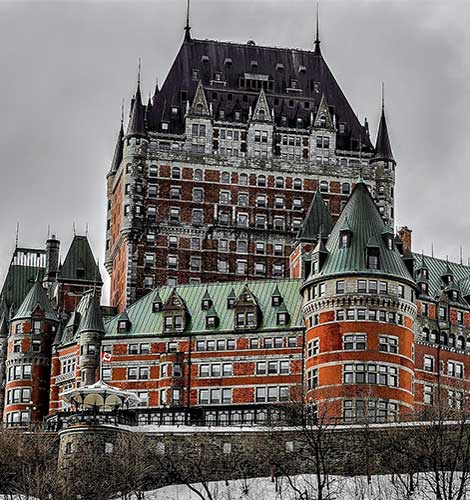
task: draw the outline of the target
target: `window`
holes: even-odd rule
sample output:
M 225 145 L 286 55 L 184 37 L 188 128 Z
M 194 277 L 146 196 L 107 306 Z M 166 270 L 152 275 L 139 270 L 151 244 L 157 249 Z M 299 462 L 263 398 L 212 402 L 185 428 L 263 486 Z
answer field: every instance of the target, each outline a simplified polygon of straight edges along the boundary
M 374 399 L 365 400 L 361 399 L 356 399 L 354 400 L 345 400 L 343 403 L 343 417 L 346 422 L 350 422 L 356 419 L 362 419 L 366 418 L 376 422 L 382 422 L 396 419 L 398 412 L 398 408 L 397 403 L 388 400 Z
M 276 196 L 274 201 L 274 205 L 276 209 L 281 209 L 285 208 L 285 200 L 283 196 Z
M 274 218 L 273 225 L 275 230 L 282 231 L 284 231 L 285 225 L 285 221 L 284 217 L 277 216 L 275 217 Z
M 266 227 L 266 220 L 267 220 L 265 215 L 256 215 L 255 222 L 255 227 L 258 229 L 265 229 Z
M 243 207 L 247 207 L 249 203 L 249 198 L 247 193 L 240 193 L 238 196 L 238 205 Z
M 319 350 L 319 338 L 315 338 L 308 343 L 308 357 L 310 357 L 318 355 L 320 351 Z
M 284 274 L 284 265 L 282 264 L 274 263 L 272 269 L 272 276 L 275 277 L 282 277 Z
M 349 334 L 343 336 L 343 350 L 365 350 L 367 346 L 367 338 L 366 334 Z
M 265 254 L 265 243 L 263 242 L 256 242 L 255 247 L 255 253 L 258 254 Z
M 282 177 L 276 177 L 275 183 L 275 187 L 278 188 L 284 188 L 284 178 Z
M 426 371 L 433 372 L 434 370 L 434 358 L 433 356 L 425 355 L 423 359 L 423 369 Z
M 298 178 L 295 178 L 293 182 L 293 188 L 297 190 L 301 190 L 302 188 L 302 179 Z
M 236 315 L 236 327 L 239 328 L 256 328 L 257 324 L 256 316 L 254 312 L 252 311 L 246 311 L 242 312 L 238 312 Z
M 453 361 L 448 361 L 447 366 L 448 375 L 453 377 L 462 378 L 463 378 L 464 372 L 464 367 L 463 363 L 461 363 Z
M 266 176 L 262 175 L 259 175 L 257 178 L 257 185 L 260 187 L 266 187 Z
M 320 182 L 320 192 L 324 192 L 324 193 L 328 192 L 328 181 L 323 180 L 321 181 Z
M 383 352 L 387 352 L 397 354 L 398 352 L 398 339 L 399 338 L 391 336 L 381 335 L 379 337 L 379 350 Z
M 307 374 L 307 388 L 311 390 L 312 389 L 314 389 L 318 387 L 318 368 L 314 368 L 314 369 L 308 371 Z
M 266 266 L 264 262 L 255 262 L 254 267 L 255 275 L 262 276 L 264 276 L 266 273 Z
M 387 294 L 388 292 L 388 286 L 387 282 L 381 281 L 379 283 L 379 294 Z
M 179 237 L 170 235 L 168 238 L 168 247 L 171 248 L 177 248 L 178 246 L 178 238 Z
M 293 204 L 292 206 L 293 210 L 302 210 L 303 206 L 303 202 L 302 198 L 294 198 L 293 200 Z
M 221 182 L 225 184 L 230 184 L 231 178 L 230 173 L 228 172 L 222 172 L 221 177 Z
M 173 255 L 169 255 L 168 258 L 168 267 L 171 269 L 177 269 L 178 265 L 178 260 L 177 256 Z
M 215 388 L 211 389 L 200 389 L 199 394 L 199 404 L 228 404 L 232 402 L 232 390 L 229 388 Z
M 171 207 L 170 210 L 169 215 L 170 221 L 175 222 L 179 222 L 180 218 L 180 209 L 176 207 Z
M 255 394 L 255 402 L 267 402 L 288 401 L 289 397 L 289 386 L 269 386 L 267 387 L 257 387 Z
M 193 201 L 196 202 L 202 202 L 204 197 L 204 190 L 200 188 L 197 188 L 193 189 Z
M 248 227 L 249 223 L 249 218 L 247 213 L 237 213 L 237 225 L 243 227 Z
M 433 404 L 434 396 L 434 391 L 432 386 L 430 385 L 424 385 L 423 390 L 423 400 L 424 404 L 432 405 Z
M 463 405 L 464 397 L 464 395 L 462 391 L 452 389 L 448 389 L 448 403 L 450 408 L 453 409 L 462 409 Z
M 342 183 L 341 188 L 341 193 L 344 194 L 350 194 L 351 190 L 351 187 L 349 183 Z
M 398 296 L 401 298 L 405 298 L 405 287 L 402 285 L 398 285 Z
M 191 271 L 200 272 L 201 270 L 201 257 L 197 256 L 191 256 L 190 261 L 190 269 Z
M 248 175 L 244 173 L 243 173 L 239 175 L 239 184 L 242 185 L 248 185 Z
M 203 170 L 201 169 L 195 169 L 194 172 L 193 176 L 194 180 L 199 181 L 203 181 Z
M 229 272 L 229 268 L 228 261 L 225 259 L 218 259 L 217 262 L 217 268 L 218 272 L 225 273 Z
M 178 314 L 174 315 L 169 315 L 165 316 L 164 321 L 164 330 L 167 331 L 182 331 L 184 326 L 183 321 L 183 316 Z
M 245 260 L 237 259 L 236 264 L 236 274 L 240 275 L 244 275 L 247 274 L 247 261 Z
M 345 291 L 345 282 L 342 280 L 338 280 L 340 281 L 336 281 L 336 293 L 339 294 L 343 294 Z
M 198 225 L 203 224 L 204 220 L 203 211 L 200 209 L 193 209 L 192 214 L 192 220 L 193 224 L 197 224 Z
M 267 206 L 266 195 L 262 195 L 264 194 L 260 195 L 257 195 L 256 200 L 256 206 L 259 208 L 264 208 Z
M 180 179 L 181 177 L 181 169 L 178 167 L 172 167 L 171 172 L 171 178 L 176 179 Z
M 363 384 L 364 383 L 378 385 L 384 385 L 392 387 L 398 387 L 398 368 L 393 366 L 376 364 L 374 363 L 357 363 L 353 364 L 345 364 L 343 367 L 343 383 Z

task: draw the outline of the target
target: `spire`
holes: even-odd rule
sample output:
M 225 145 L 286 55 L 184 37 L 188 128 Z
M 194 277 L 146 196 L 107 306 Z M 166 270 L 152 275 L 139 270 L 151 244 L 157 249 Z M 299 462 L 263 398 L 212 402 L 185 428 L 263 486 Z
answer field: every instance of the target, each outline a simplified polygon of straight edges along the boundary
M 123 114 L 124 110 L 122 110 L 121 122 L 117 140 L 113 157 L 110 170 L 108 175 L 112 175 L 117 172 L 118 167 L 121 163 L 123 156 L 123 143 L 124 137 L 123 118 Z
M 141 76 L 141 63 L 139 58 L 139 64 L 138 77 L 137 88 L 135 96 L 131 109 L 130 117 L 126 134 L 126 137 L 133 136 L 146 136 L 145 128 L 144 113 L 144 108 L 142 104 L 141 90 L 140 86 Z
M 389 138 L 387 126 L 385 117 L 384 104 L 384 86 L 382 83 L 382 109 L 377 136 L 376 144 L 375 149 L 375 155 L 373 160 L 382 160 L 395 162 L 393 155 Z
M 156 99 L 159 93 L 159 88 L 158 77 L 156 80 L 156 83 L 153 98 L 152 97 L 153 104 L 155 103 L 155 99 Z
M 187 42 L 191 41 L 191 35 L 190 30 L 191 32 L 190 21 L 190 0 L 187 0 L 186 20 L 185 31 L 185 36 L 184 40 Z
M 27 319 L 31 318 L 39 309 L 43 315 L 44 314 L 45 319 L 57 321 L 57 317 L 54 311 L 46 291 L 41 284 L 40 280 L 36 279 L 35 283 L 27 295 L 12 320 Z
M 319 0 L 317 0 L 316 13 L 316 35 L 314 43 L 314 54 L 317 55 L 321 55 L 320 43 L 319 32 Z
M 79 329 L 79 333 L 87 332 L 88 331 L 104 333 L 105 329 L 100 307 L 99 300 L 95 293 L 89 294 L 88 306 L 84 314 L 83 314 Z

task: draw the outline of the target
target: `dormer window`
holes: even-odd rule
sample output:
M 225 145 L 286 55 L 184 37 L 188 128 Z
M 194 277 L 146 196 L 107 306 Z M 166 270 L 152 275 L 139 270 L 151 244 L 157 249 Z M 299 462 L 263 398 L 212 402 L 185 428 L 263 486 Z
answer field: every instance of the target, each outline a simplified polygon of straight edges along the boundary
M 210 298 L 206 298 L 202 300 L 201 305 L 201 309 L 204 310 L 209 310 L 212 306 L 212 301 Z
M 301 73 L 305 73 L 307 70 L 306 66 L 302 65 L 300 65 L 298 69 L 298 72 Z
M 221 81 L 221 74 L 220 72 L 216 72 L 215 75 L 215 81 Z
M 224 65 L 229 66 L 233 65 L 232 64 L 232 59 L 230 58 L 225 58 L 224 63 Z
M 276 71 L 282 72 L 284 69 L 284 65 L 280 63 L 277 63 L 276 67 Z
M 458 291 L 454 290 L 452 290 L 451 293 L 451 300 L 456 301 L 458 301 Z
M 286 325 L 288 324 L 290 320 L 290 316 L 288 312 L 279 312 L 277 315 L 277 325 L 282 326 Z
M 427 295 L 428 293 L 428 284 L 426 283 L 421 283 L 419 284 L 420 288 L 420 292 L 423 294 Z
M 385 238 L 385 242 L 388 250 L 393 250 L 393 237 L 391 235 L 387 235 Z
M 210 62 L 209 61 L 209 57 L 207 55 L 203 55 L 201 58 L 201 62 L 206 63 Z
M 326 128 L 324 127 L 326 127 L 326 123 L 327 123 L 326 117 L 325 115 L 321 115 L 320 117 L 319 124 L 320 122 L 320 127 Z
M 182 332 L 184 328 L 183 314 L 170 314 L 165 316 L 164 321 L 164 331 L 166 332 L 171 331 Z
M 152 311 L 155 313 L 161 312 L 163 304 L 162 303 L 160 300 L 155 300 L 152 304 Z
M 241 119 L 241 115 L 240 111 L 235 111 L 234 116 L 234 117 L 236 121 L 240 121 Z
M 281 305 L 283 302 L 283 298 L 279 295 L 273 295 L 272 298 L 272 305 L 273 307 L 277 307 Z
M 227 300 L 227 309 L 233 309 L 236 299 L 235 297 L 229 297 Z
M 379 255 L 377 250 L 375 249 L 368 249 L 367 254 L 367 265 L 368 269 L 377 270 L 380 268 Z
M 349 247 L 350 241 L 350 232 L 349 232 L 344 231 L 340 233 L 340 248 L 345 248 Z
M 236 328 L 249 328 L 253 329 L 257 327 L 256 316 L 255 312 L 249 311 L 245 311 L 241 312 L 236 313 Z
M 252 60 L 250 64 L 251 68 L 257 68 L 258 66 L 258 62 L 256 60 Z
M 206 317 L 206 327 L 209 328 L 215 328 L 218 326 L 219 322 L 219 318 L 216 316 L 211 315 Z
M 129 332 L 130 331 L 131 323 L 126 319 L 120 319 L 122 320 L 118 320 L 118 326 L 117 328 L 119 333 Z

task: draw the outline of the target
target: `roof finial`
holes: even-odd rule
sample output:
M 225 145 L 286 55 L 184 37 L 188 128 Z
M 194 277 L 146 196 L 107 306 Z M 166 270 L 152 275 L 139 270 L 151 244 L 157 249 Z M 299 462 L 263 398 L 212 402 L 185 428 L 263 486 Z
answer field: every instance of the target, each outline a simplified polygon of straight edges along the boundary
M 75 223 L 73 220 L 73 234 L 75 238 L 76 235 L 76 230 Z
M 190 31 L 191 30 L 190 23 L 190 0 L 187 0 L 186 22 L 185 29 L 185 41 L 189 41 L 191 40 L 191 36 Z
M 19 229 L 20 225 L 19 222 L 17 222 L 16 227 L 15 244 L 15 249 L 18 248 L 19 238 Z
M 382 113 L 384 113 L 384 83 L 382 80 L 381 91 L 381 95 L 382 109 Z
M 141 81 L 141 77 L 142 61 L 141 57 L 139 57 L 138 62 L 138 87 L 140 87 Z
M 316 35 L 314 45 L 314 53 L 316 54 L 320 54 L 320 47 L 319 28 L 319 0 L 317 0 L 316 11 Z
M 121 112 L 121 127 L 123 127 L 124 117 L 124 111 L 125 107 L 124 98 L 122 99 Z

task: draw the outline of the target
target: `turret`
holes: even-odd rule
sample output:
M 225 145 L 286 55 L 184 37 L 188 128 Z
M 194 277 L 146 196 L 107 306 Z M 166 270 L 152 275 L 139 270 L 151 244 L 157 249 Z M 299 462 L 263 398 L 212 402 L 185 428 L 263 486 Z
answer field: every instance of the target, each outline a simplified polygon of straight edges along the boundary
M 28 425 L 32 422 L 40 422 L 48 413 L 50 373 L 51 361 L 51 346 L 58 327 L 58 319 L 38 276 L 35 283 L 12 319 L 10 323 L 10 335 L 8 339 L 8 346 L 6 367 L 7 371 L 6 394 L 4 412 L 4 419 L 8 425 Z
M 82 316 L 79 327 L 78 332 L 80 347 L 80 365 L 82 385 L 90 385 L 94 384 L 99 376 L 101 341 L 105 331 L 99 300 L 95 293 L 90 293 L 86 309 Z
M 314 252 L 317 256 L 310 275 L 304 282 L 302 289 L 304 299 L 303 312 L 307 326 L 306 339 L 306 401 L 318 404 L 318 409 L 326 417 L 343 418 L 347 421 L 369 417 L 381 421 L 408 415 L 413 411 L 413 349 L 414 341 L 413 328 L 416 312 L 413 296 L 415 284 L 394 242 L 393 230 L 385 225 L 365 183 L 360 179 L 325 244 L 320 239 Z
M 53 234 L 46 242 L 46 268 L 45 270 L 44 281 L 52 283 L 56 281 L 57 279 L 59 268 L 59 261 L 60 241 Z

